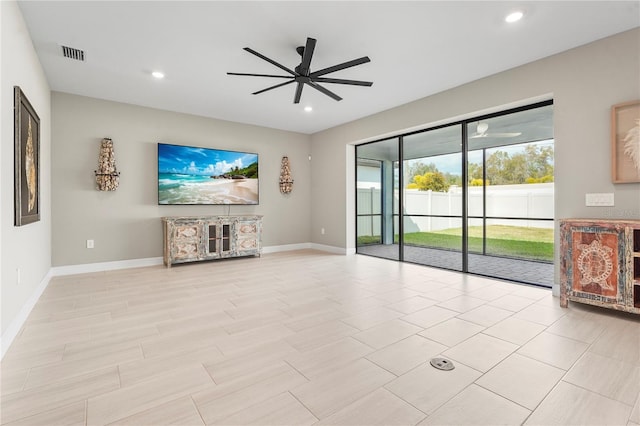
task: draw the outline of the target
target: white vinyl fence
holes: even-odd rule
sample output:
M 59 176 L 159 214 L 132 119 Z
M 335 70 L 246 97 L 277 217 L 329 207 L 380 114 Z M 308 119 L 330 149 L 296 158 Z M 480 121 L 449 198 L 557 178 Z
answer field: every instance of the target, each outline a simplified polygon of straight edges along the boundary
M 542 184 L 505 185 L 488 186 L 486 197 L 486 217 L 526 218 L 522 220 L 487 220 L 487 224 L 500 224 L 514 226 L 546 228 L 553 228 L 553 222 L 535 219 L 552 219 L 554 215 L 554 183 L 544 183 Z M 419 217 L 425 215 L 461 216 L 462 208 L 462 188 L 453 187 L 447 192 L 404 190 L 404 198 L 405 232 L 416 232 L 435 231 L 452 228 L 460 228 L 462 224 L 459 218 Z M 358 187 L 357 192 L 357 215 L 370 214 L 381 214 L 381 198 L 380 189 L 375 187 L 367 188 Z M 380 235 L 380 217 L 358 217 L 357 230 L 359 236 Z M 469 216 L 483 216 L 482 208 L 483 202 L 482 187 L 469 187 L 468 208 Z M 470 226 L 478 226 L 482 224 L 481 219 L 470 219 Z M 394 197 L 394 203 L 398 203 L 397 191 Z

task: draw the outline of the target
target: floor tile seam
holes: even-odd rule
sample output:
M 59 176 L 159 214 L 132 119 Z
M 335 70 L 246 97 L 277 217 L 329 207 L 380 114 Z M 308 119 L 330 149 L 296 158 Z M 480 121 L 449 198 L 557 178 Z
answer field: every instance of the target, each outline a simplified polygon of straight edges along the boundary
M 273 378 L 282 374 L 277 372 L 272 372 L 265 377 L 246 385 L 240 387 L 229 392 L 225 392 L 222 394 L 211 399 L 207 399 L 203 405 L 207 405 L 212 402 L 244 391 L 249 388 L 273 379 Z M 214 379 L 210 376 L 216 387 L 231 387 L 236 382 L 241 380 L 234 380 L 221 384 L 217 384 Z M 310 380 L 294 367 L 284 360 L 280 360 L 285 364 L 292 368 L 295 372 L 299 374 L 309 382 Z M 206 390 L 206 387 L 211 385 L 201 385 L 200 388 L 195 390 L 196 391 L 189 394 L 193 397 L 194 393 Z M 209 375 L 209 371 L 204 367 Z M 303 384 L 295 386 L 302 386 Z M 193 402 L 198 405 L 196 401 Z
M 615 361 L 622 364 L 626 367 L 636 368 L 640 369 L 640 360 L 637 362 L 632 362 L 612 356 L 605 355 L 600 353 L 591 351 L 593 344 L 590 344 L 584 352 L 580 356 L 578 360 L 572 365 L 572 369 L 582 357 L 588 354 L 594 355 L 603 358 L 607 358 Z
M 193 397 L 193 394 L 190 394 L 188 395 L 191 402 L 203 425 L 206 425 L 206 423 L 202 414 L 200 410 Z M 87 426 L 89 425 L 84 425 Z
M 432 411 L 429 413 L 415 406 L 401 396 L 397 394 L 390 389 L 386 388 L 385 384 L 385 389 L 404 401 L 409 404 L 413 406 L 420 411 L 426 414 L 427 418 L 431 416 L 443 406 L 461 393 L 465 391 L 468 387 L 475 383 L 475 381 L 466 385 L 457 392 L 452 395 L 447 399 L 437 406 L 432 408 Z M 469 368 L 480 373 L 479 371 L 467 366 Z M 463 365 L 465 364 L 459 363 Z
M 431 414 L 428 413 L 418 407 L 409 401 L 408 401 L 401 396 L 396 394 L 392 390 L 388 389 L 386 385 L 379 388 L 378 388 L 390 393 L 392 395 L 415 409 L 421 413 L 425 416 L 416 423 L 417 424 L 427 419 Z
M 87 412 L 87 408 L 88 398 L 84 398 L 86 399 L 81 399 L 69 402 L 63 405 L 54 407 L 44 411 L 32 412 L 23 417 L 16 418 L 12 419 L 9 423 L 20 422 L 24 422 L 30 418 L 42 415 L 50 411 L 62 409 L 66 408 L 84 401 L 84 420 L 86 426 Z M 3 422 L 0 415 L 0 425 L 4 425 L 8 423 Z
M 118 382 L 121 388 L 122 387 L 122 383 L 120 379 L 120 364 L 124 361 L 113 362 L 95 366 L 90 369 L 77 372 L 74 372 L 52 380 L 47 380 L 43 383 L 34 386 L 26 387 L 33 369 L 37 369 L 46 367 L 60 361 L 56 361 L 52 363 L 44 364 L 40 366 L 29 368 L 29 371 L 26 376 L 21 390 L 18 392 L 22 392 L 54 385 L 62 384 L 69 380 L 76 379 L 82 376 L 95 373 L 106 369 L 115 368 L 118 370 Z M 142 359 L 138 359 L 134 360 L 128 360 L 124 362 L 135 361 L 139 361 Z M 11 395 L 17 392 L 12 392 L 11 394 L 2 394 L 5 395 Z M 84 361 L 82 359 L 78 361 Z
M 527 356 L 519 353 L 518 354 L 517 350 L 510 354 L 502 360 L 493 366 L 474 381 L 477 385 L 487 389 L 487 390 L 492 391 L 481 384 L 476 382 L 481 379 L 499 366 L 503 362 L 508 358 L 514 355 L 518 355 L 532 361 L 540 363 L 548 367 L 563 371 L 562 375 L 555 383 L 536 406 L 533 410 L 523 406 L 525 408 L 533 413 L 539 406 L 542 402 L 549 394 L 564 378 L 568 371 L 561 368 L 544 362 Z M 511 401 L 519 405 L 522 405 L 515 401 Z M 504 398 L 509 399 L 505 395 Z M 493 391 L 491 392 L 498 393 Z
M 321 326 L 326 325 L 326 323 L 336 320 L 340 320 L 340 318 L 329 318 L 331 319 L 324 320 L 321 322 L 308 327 L 303 328 L 299 330 L 295 330 L 290 327 L 290 324 L 282 323 L 282 325 L 290 329 L 292 332 L 297 333 L 307 331 L 312 328 Z M 348 325 L 352 327 L 354 326 Z
M 562 382 L 571 386 L 573 386 L 582 390 L 598 396 L 606 399 L 613 402 L 621 404 L 628 408 L 629 408 L 629 417 L 633 413 L 633 409 L 635 406 L 635 400 L 633 405 L 630 405 L 624 402 L 598 392 L 580 385 L 564 380 L 564 376 L 558 381 L 558 385 L 561 381 Z
M 455 314 L 455 315 L 446 318 L 438 321 L 435 323 L 429 325 L 429 327 L 425 327 L 420 324 L 414 323 L 404 318 L 426 309 L 429 309 L 434 305 L 427 307 L 409 314 L 398 317 L 398 318 L 410 323 L 411 324 L 422 328 L 427 329 L 440 324 L 447 321 L 452 318 L 459 316 L 457 315 L 461 315 L 463 314 L 449 309 L 441 307 L 438 306 L 439 309 L 443 309 Z
M 394 378 L 383 384 L 372 389 L 368 391 L 357 399 L 346 405 L 336 410 L 330 412 L 324 417 L 319 416 L 307 406 L 303 404 L 304 407 L 310 411 L 312 415 L 321 421 L 325 419 L 330 417 L 335 414 L 367 397 L 376 391 L 382 388 L 387 384 L 396 379 L 394 374 Z M 288 391 L 298 400 L 300 400 L 296 396 L 294 392 L 295 388 Z M 372 363 L 374 366 L 378 366 L 376 364 Z
M 635 404 L 636 400 L 630 405 L 627 403 L 618 399 L 616 399 L 609 395 L 607 395 L 579 384 L 566 380 L 564 376 L 560 380 L 567 384 L 569 384 L 591 393 L 607 399 L 624 405 L 630 408 L 630 416 L 633 411 Z
M 295 395 L 290 389 L 282 393 L 287 393 L 293 398 L 303 407 L 316 419 L 316 423 L 321 420 L 318 416 Z
M 591 392 L 604 397 L 621 403 L 626 405 L 630 405 L 605 394 L 604 394 L 572 381 L 568 380 L 568 376 L 578 363 L 588 353 L 585 351 L 565 374 L 564 373 L 560 380 L 580 388 Z M 637 400 L 637 399 L 640 394 L 640 388 L 638 394 L 632 403 L 631 408 L 633 409 Z
M 457 346 L 466 342 L 470 339 L 476 336 L 481 333 L 483 332 L 481 330 L 480 332 L 474 333 L 474 334 L 463 339 L 451 346 L 448 344 L 423 335 L 418 333 L 421 337 L 429 339 L 429 340 L 447 347 L 448 348 L 442 351 L 443 352 L 444 352 Z M 428 330 L 433 327 L 424 330 L 423 332 Z M 443 323 L 440 323 L 436 325 L 439 325 Z
M 307 383 L 310 383 L 313 379 L 313 377 L 309 377 L 302 372 L 302 371 L 297 368 L 286 359 L 282 359 L 282 362 L 286 364 L 303 377 L 307 380 Z
M 148 411 L 157 409 L 157 408 L 167 404 L 170 404 L 175 402 L 186 397 L 192 398 L 190 393 L 186 394 L 180 395 L 173 399 L 167 400 L 163 400 L 155 405 L 151 406 L 135 412 L 113 420 L 105 426 L 107 426 L 116 423 L 134 416 L 136 416 Z M 87 410 L 85 420 L 86 422 L 88 419 L 88 398 L 85 405 Z M 199 388 L 203 388 L 200 385 Z M 199 389 L 195 390 L 198 391 Z
M 204 363 L 205 362 L 196 362 L 200 364 L 210 378 L 213 383 L 217 386 L 220 386 L 220 384 L 216 382 L 216 381 L 212 374 Z
M 8 393 L 2 392 L 0 396 L 0 405 L 2 401 L 2 397 L 5 397 L 10 396 L 14 394 L 26 391 L 25 386 L 28 380 L 31 368 L 28 368 L 19 390 L 16 390 L 12 392 Z M 3 373 L 1 374 L 0 375 L 0 384 L 1 382 L 1 376 L 5 375 L 7 373 Z M 0 415 L 1 413 L 1 404 L 0 406 Z
M 546 361 L 539 359 L 533 357 L 524 353 L 519 352 L 522 347 L 517 350 L 514 353 L 527 358 L 531 360 L 539 362 L 544 364 L 547 366 L 553 367 L 564 371 L 563 377 L 564 379 L 564 375 L 568 373 L 571 368 L 572 368 L 576 361 L 568 368 L 566 369 L 557 365 L 552 364 Z
M 513 317 L 516 313 L 505 309 L 503 309 L 504 311 L 509 312 L 509 315 L 492 324 L 488 326 L 481 324 L 470 319 L 460 318 L 459 317 L 463 315 L 465 315 L 469 312 L 473 311 L 473 310 L 465 312 L 466 313 L 460 313 L 459 315 L 455 316 L 455 318 L 475 324 L 483 327 L 487 329 L 509 318 Z M 487 306 L 494 307 L 487 304 L 488 305 L 481 305 L 483 306 Z
M 541 330 L 538 332 L 533 336 L 524 342 L 522 343 L 515 343 L 500 337 L 485 333 L 491 327 L 487 327 L 487 328 L 479 333 L 480 334 L 481 333 L 486 335 L 503 341 L 508 343 L 513 344 L 518 346 L 518 349 L 516 349 L 516 351 L 547 330 L 546 329 L 546 328 Z
M 545 332 L 553 335 L 558 337 L 566 339 L 578 344 L 587 345 L 587 347 L 584 352 L 586 352 L 593 347 L 596 342 L 596 340 L 592 343 L 582 341 L 575 338 L 561 335 L 559 335 L 550 331 L 548 331 L 548 328 L 552 326 L 548 326 L 543 332 Z
M 386 349 L 391 346 L 398 344 L 412 337 L 417 336 L 423 339 L 427 340 L 436 344 L 440 344 L 444 346 L 448 346 L 443 344 L 425 336 L 418 334 L 427 330 L 422 327 L 418 326 L 423 329 L 422 330 L 414 333 L 401 339 L 388 344 L 382 347 L 378 348 L 373 347 L 364 342 L 362 342 L 354 336 L 349 336 L 368 346 L 374 351 L 362 357 L 365 358 L 378 352 Z M 408 324 L 415 325 L 410 323 Z
M 517 318 L 522 320 L 525 321 L 532 322 L 530 323 L 541 325 L 545 327 L 545 331 L 547 331 L 547 329 L 551 327 L 564 317 L 564 315 L 563 315 L 552 322 L 548 324 L 539 322 L 533 321 L 529 319 L 518 317 Z M 519 311 L 516 315 L 520 313 Z
M 480 378 L 472 383 L 493 394 L 501 398 L 519 406 L 520 407 L 528 411 L 529 411 L 529 415 L 533 413 L 547 396 L 551 392 L 548 391 L 536 406 L 534 409 L 529 408 L 516 401 L 512 400 L 512 399 L 493 390 L 488 388 L 477 382 Z

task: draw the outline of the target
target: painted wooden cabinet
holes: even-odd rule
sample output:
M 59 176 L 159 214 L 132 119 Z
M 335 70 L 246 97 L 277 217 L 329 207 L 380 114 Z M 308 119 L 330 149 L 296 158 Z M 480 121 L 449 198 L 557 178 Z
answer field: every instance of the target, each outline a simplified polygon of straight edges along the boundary
M 256 215 L 228 215 L 224 216 L 162 217 L 164 247 L 163 254 L 165 266 L 169 267 L 173 264 L 233 257 L 261 255 L 262 247 L 261 239 L 262 235 L 262 216 Z
M 569 300 L 629 312 L 640 314 L 640 220 L 604 220 L 582 219 L 566 219 L 560 221 L 561 278 L 560 305 L 567 308 Z

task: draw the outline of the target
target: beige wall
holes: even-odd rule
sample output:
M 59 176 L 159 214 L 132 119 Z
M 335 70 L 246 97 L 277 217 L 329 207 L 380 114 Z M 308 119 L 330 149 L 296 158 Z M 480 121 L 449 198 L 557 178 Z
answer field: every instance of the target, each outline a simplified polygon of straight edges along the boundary
M 158 206 L 157 201 L 157 143 L 161 142 L 259 153 L 260 201 L 259 206 L 230 206 L 230 214 L 251 213 L 264 215 L 263 246 L 268 247 L 309 242 L 310 196 L 309 136 L 301 134 L 106 101 L 57 92 L 52 93 L 52 106 L 54 111 L 52 133 L 53 232 L 52 261 L 54 266 L 61 266 L 158 257 L 162 255 L 162 232 L 160 222 L 161 216 L 186 215 L 227 214 L 226 206 Z M 100 192 L 95 189 L 94 171 L 97 167 L 100 140 L 109 136 L 114 142 L 116 165 L 121 173 L 119 189 L 112 192 Z M 294 190 L 288 195 L 280 194 L 278 183 L 281 161 L 283 155 L 289 156 L 294 182 Z M 95 240 L 95 249 L 86 249 L 86 239 Z
M 640 29 L 635 29 L 470 83 L 390 110 L 312 135 L 312 205 L 311 234 L 312 242 L 351 249 L 354 247 L 354 218 L 353 195 L 354 187 L 353 144 L 432 125 L 546 99 L 554 99 L 555 163 L 555 217 L 618 218 L 640 218 L 640 184 L 612 184 L 610 176 L 609 110 L 611 105 L 629 100 L 640 99 Z M 585 207 L 584 200 L 587 192 L 610 192 L 615 194 L 615 207 Z M 323 227 L 327 230 L 324 236 L 319 231 Z M 333 170 L 328 176 L 324 170 Z
M 1 1 L 0 6 L 0 56 L 1 60 L 0 83 L 1 112 L 0 183 L 0 276 L 2 353 L 6 350 L 7 334 L 15 334 L 20 323 L 15 320 L 21 315 L 26 316 L 22 309 L 44 284 L 51 265 L 51 192 L 50 177 L 51 165 L 50 156 L 51 152 L 50 129 L 51 123 L 50 90 L 17 4 L 12 1 Z M 14 228 L 13 193 L 14 175 L 13 156 L 14 132 L 13 85 L 19 85 L 40 118 L 40 197 L 41 221 Z M 20 270 L 20 283 L 18 283 L 18 270 Z

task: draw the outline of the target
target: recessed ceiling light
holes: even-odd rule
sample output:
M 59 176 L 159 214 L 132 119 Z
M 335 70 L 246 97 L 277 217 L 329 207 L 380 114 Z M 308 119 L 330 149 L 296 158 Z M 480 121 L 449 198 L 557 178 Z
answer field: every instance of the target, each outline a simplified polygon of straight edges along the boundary
M 165 77 L 164 73 L 163 73 L 159 71 L 154 71 L 153 73 L 152 71 L 152 76 L 157 79 L 161 79 Z
M 519 21 L 523 16 L 524 15 L 523 12 L 519 11 L 515 11 L 506 16 L 505 21 L 509 23 L 513 23 Z
M 306 106 L 305 108 L 304 106 L 304 111 L 306 112 L 310 112 L 314 109 L 310 106 Z

